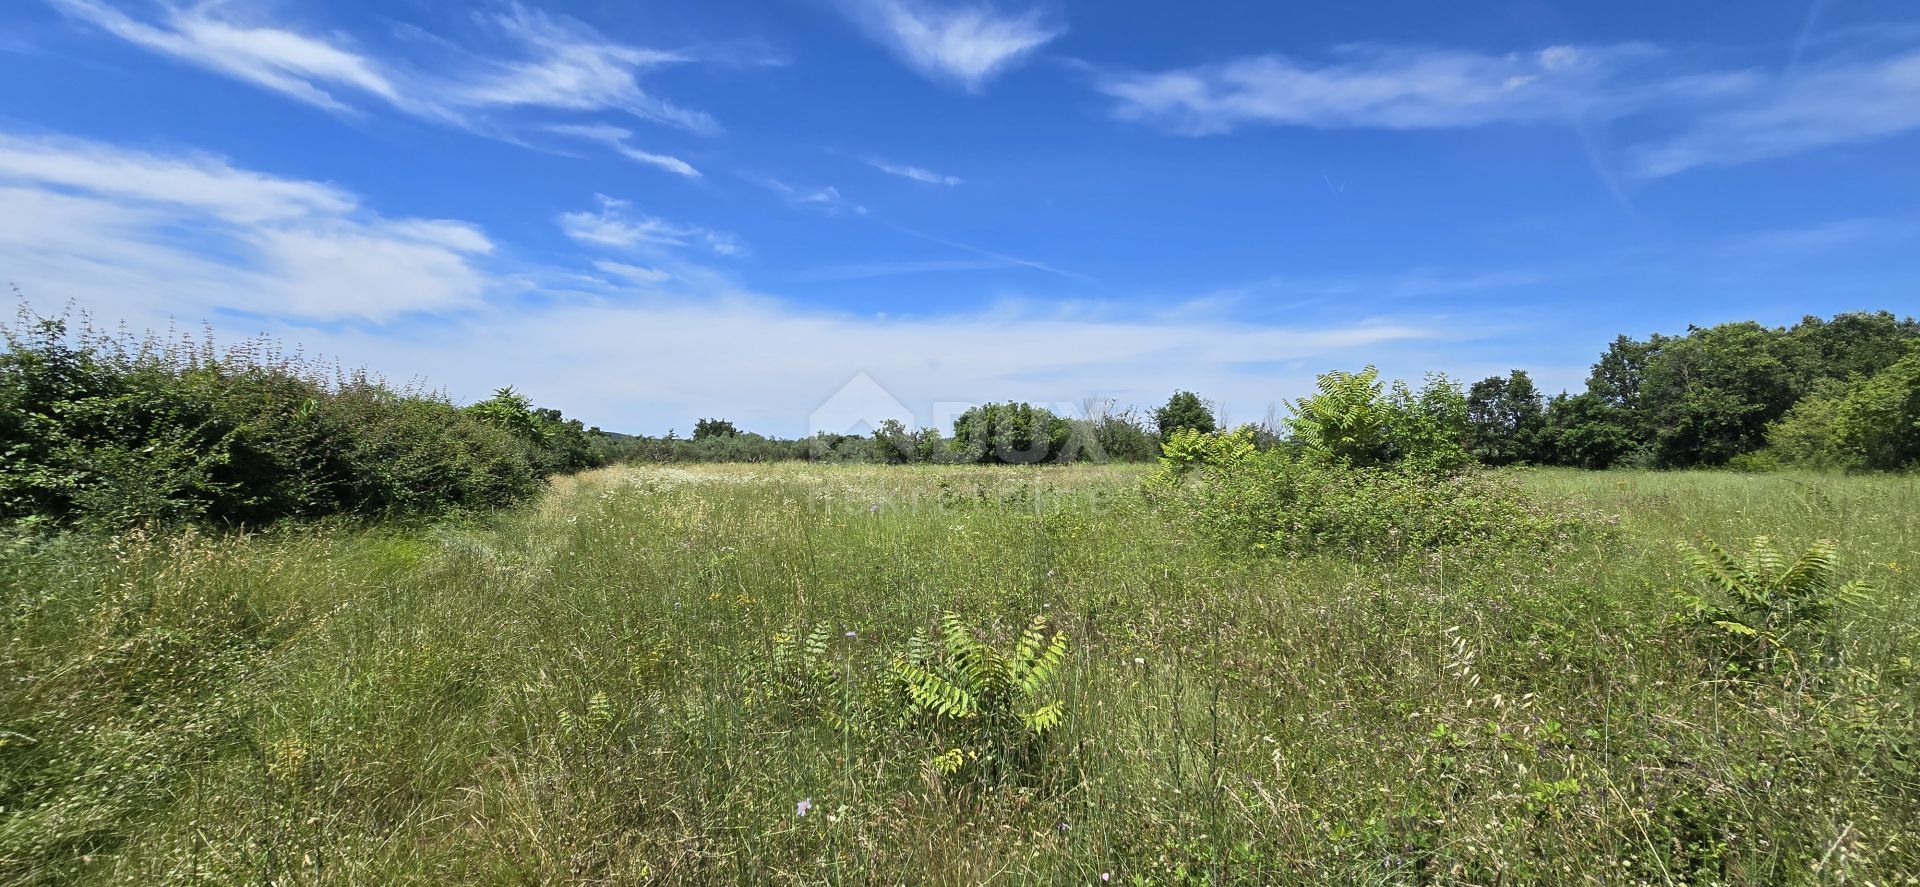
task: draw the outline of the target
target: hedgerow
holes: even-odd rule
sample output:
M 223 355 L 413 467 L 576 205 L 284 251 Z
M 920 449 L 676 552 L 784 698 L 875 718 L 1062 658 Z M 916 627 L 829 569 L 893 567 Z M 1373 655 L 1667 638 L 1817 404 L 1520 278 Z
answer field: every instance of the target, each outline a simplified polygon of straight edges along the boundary
M 414 388 L 395 388 L 366 373 L 328 368 L 259 340 L 222 351 L 206 340 L 111 335 L 22 311 L 20 324 L 0 328 L 0 520 L 24 527 L 70 527 L 109 530 L 144 524 L 200 523 L 255 526 L 287 518 L 416 516 L 511 505 L 535 493 L 545 475 L 598 463 L 584 428 L 510 393 L 463 410 L 441 394 Z

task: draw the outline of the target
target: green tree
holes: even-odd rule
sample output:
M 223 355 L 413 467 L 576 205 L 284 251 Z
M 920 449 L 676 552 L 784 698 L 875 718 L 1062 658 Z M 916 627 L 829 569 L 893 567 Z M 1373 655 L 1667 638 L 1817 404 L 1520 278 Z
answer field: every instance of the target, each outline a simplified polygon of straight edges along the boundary
M 1722 465 L 1735 456 L 1762 448 L 1767 426 L 1784 414 L 1800 394 L 1793 363 L 1798 350 L 1782 329 L 1768 328 L 1752 321 L 1691 328 L 1685 337 L 1658 338 L 1641 368 L 1638 393 L 1626 404 L 1640 438 L 1648 443 L 1655 465 L 1678 468 Z
M 990 403 L 971 408 L 955 419 L 951 448 L 958 461 L 1033 464 L 1052 459 L 1063 450 L 1070 433 L 1069 424 L 1046 409 L 1025 403 Z
M 1889 311 L 1841 313 L 1829 319 L 1808 315 L 1788 331 L 1788 337 L 1800 350 L 1793 356 L 1798 368 L 1798 382 L 1805 391 L 1820 379 L 1845 381 L 1873 376 L 1902 359 L 1911 343 L 1920 340 L 1920 322 L 1910 317 L 1900 319 Z
M 1782 463 L 1807 468 L 1845 468 L 1859 461 L 1857 455 L 1851 452 L 1841 434 L 1838 422 L 1839 409 L 1848 392 L 1849 385 L 1836 379 L 1817 379 L 1813 389 L 1767 429 L 1768 450 Z
M 1640 440 L 1628 409 L 1588 390 L 1580 395 L 1560 394 L 1548 402 L 1543 440 L 1543 457 L 1553 463 L 1592 469 L 1605 469 L 1621 463 L 1640 446 Z
M 885 419 L 872 433 L 872 448 L 874 458 L 878 461 L 890 464 L 900 464 L 917 461 L 917 436 L 898 419 Z
M 496 390 L 492 398 L 472 404 L 466 408 L 465 412 L 486 423 L 528 440 L 538 438 L 538 421 L 533 411 L 531 400 L 508 385 Z
M 1637 408 L 1646 365 L 1652 356 L 1658 352 L 1668 337 L 1656 334 L 1646 341 L 1639 341 L 1623 335 L 1616 337 L 1592 368 L 1587 385 L 1587 392 L 1595 396 L 1600 402 L 1632 412 Z
M 706 418 L 698 420 L 695 424 L 692 439 L 696 441 L 725 436 L 733 436 L 739 434 L 738 430 L 731 421 L 715 418 Z
M 1468 451 L 1486 464 L 1499 465 L 1539 461 L 1546 425 L 1546 409 L 1541 395 L 1526 372 L 1515 368 L 1507 377 L 1492 376 L 1475 383 L 1467 394 Z
M 1834 422 L 1840 438 L 1870 469 L 1895 470 L 1920 466 L 1920 346 L 1913 346 L 1905 357 L 1870 378 L 1854 383 L 1837 409 Z
M 1399 380 L 1393 384 L 1389 403 L 1391 408 L 1390 435 L 1391 458 L 1405 467 L 1431 471 L 1452 471 L 1464 467 L 1472 460 L 1465 448 L 1468 430 L 1468 401 L 1458 385 L 1441 373 L 1430 373 L 1417 391 Z
M 463 411 L 484 423 L 507 432 L 519 440 L 527 450 L 530 463 L 539 475 L 575 472 L 604 463 L 602 454 L 580 420 L 567 420 L 559 410 L 533 407 L 530 399 L 509 386 L 497 390 L 492 398 L 469 406 Z
M 1159 433 L 1163 439 L 1171 436 L 1174 431 L 1191 429 L 1210 434 L 1217 429 L 1215 415 L 1205 402 L 1194 392 L 1182 390 L 1174 393 L 1166 404 L 1155 411 L 1154 416 Z

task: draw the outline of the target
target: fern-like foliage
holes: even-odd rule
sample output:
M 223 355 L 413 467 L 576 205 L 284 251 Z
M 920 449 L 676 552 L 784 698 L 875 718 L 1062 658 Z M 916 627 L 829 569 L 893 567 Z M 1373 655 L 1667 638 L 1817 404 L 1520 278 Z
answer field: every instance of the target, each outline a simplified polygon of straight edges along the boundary
M 1050 628 L 1044 616 L 1035 616 L 1021 633 L 1012 650 L 1004 653 L 978 638 L 959 615 L 950 612 L 942 616 L 938 648 L 919 635 L 893 660 L 892 671 L 903 702 L 900 725 L 928 732 L 939 751 L 929 765 L 950 774 L 971 766 L 990 779 L 1028 768 L 1038 760 L 1044 740 L 1065 719 L 1064 703 L 1043 700 L 1066 662 L 1070 646 L 1064 634 Z
M 1682 548 L 1701 590 L 1680 593 L 1681 619 L 1712 638 L 1727 652 L 1730 667 L 1744 671 L 1764 671 L 1801 665 L 1807 656 L 1831 652 L 1831 619 L 1839 607 L 1869 598 L 1873 588 L 1863 581 L 1838 582 L 1837 544 L 1830 540 L 1817 541 L 1791 560 L 1766 537 L 1755 538 L 1744 555 L 1736 555 L 1709 541 L 1699 548 Z
M 1159 472 L 1155 475 L 1167 482 L 1177 482 L 1188 473 L 1196 469 L 1218 466 L 1231 466 L 1254 456 L 1258 451 L 1255 439 L 1255 429 L 1251 426 L 1243 426 L 1232 431 L 1206 432 L 1190 428 L 1176 429 L 1162 442 Z
M 816 624 L 810 630 L 795 622 L 774 635 L 768 661 L 748 675 L 761 694 L 776 704 L 788 706 L 797 712 L 820 712 L 834 729 L 844 733 L 856 733 L 862 729 L 864 719 L 849 697 L 840 667 L 830 648 L 836 635 L 826 624 Z
M 889 656 L 874 662 L 823 624 L 808 628 L 796 623 L 774 634 L 768 655 L 743 666 L 748 704 L 779 704 L 798 717 L 816 717 L 841 734 L 873 740 L 900 739 L 934 752 L 925 765 L 949 776 L 963 771 L 989 781 L 1028 772 L 1041 760 L 1047 738 L 1066 718 L 1064 703 L 1046 698 L 1068 660 L 1069 646 L 1064 634 L 1051 628 L 1045 617 L 1034 617 L 1005 652 L 978 637 L 958 614 L 946 613 L 933 637 L 920 629 Z
M 1384 385 L 1376 368 L 1370 365 L 1357 372 L 1333 371 L 1316 377 L 1317 392 L 1292 404 L 1288 424 L 1295 437 L 1305 443 L 1310 452 L 1323 459 L 1358 466 L 1377 464 L 1387 459 L 1393 417 L 1383 393 Z

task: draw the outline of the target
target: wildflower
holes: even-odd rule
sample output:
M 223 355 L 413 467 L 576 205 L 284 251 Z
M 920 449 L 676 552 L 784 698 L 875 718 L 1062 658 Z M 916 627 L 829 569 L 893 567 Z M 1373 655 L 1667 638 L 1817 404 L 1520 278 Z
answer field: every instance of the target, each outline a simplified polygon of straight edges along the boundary
M 1100 877 L 1101 881 L 1105 882 L 1110 881 L 1111 877 L 1111 872 L 1103 872 Z
M 811 798 L 806 798 L 799 801 L 796 805 L 796 817 L 805 817 L 811 809 L 813 805 Z
M 1135 657 L 1133 661 L 1135 666 L 1145 666 L 1145 661 L 1143 657 Z

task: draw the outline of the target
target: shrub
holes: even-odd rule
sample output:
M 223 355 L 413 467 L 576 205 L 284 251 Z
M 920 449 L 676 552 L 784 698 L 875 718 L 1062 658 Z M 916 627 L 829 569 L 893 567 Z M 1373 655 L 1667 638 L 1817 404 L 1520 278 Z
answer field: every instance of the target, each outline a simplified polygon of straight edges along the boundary
M 930 764 L 949 775 L 968 768 L 989 781 L 1028 771 L 1041 760 L 1045 741 L 1064 716 L 1064 703 L 1042 701 L 1066 660 L 1068 644 L 1064 634 L 1050 629 L 1044 616 L 1035 616 L 1024 629 L 1010 654 L 1004 654 L 977 638 L 957 614 L 950 612 L 942 617 L 940 645 L 930 646 L 919 633 L 891 663 L 904 725 L 925 735 L 938 751 Z
M 1255 430 L 1250 426 L 1242 426 L 1230 432 L 1216 433 L 1190 428 L 1175 431 L 1162 442 L 1159 481 L 1176 480 L 1200 468 L 1211 467 L 1224 470 L 1256 455 Z
M 1395 382 L 1389 393 L 1375 368 L 1369 365 L 1356 373 L 1336 371 L 1318 376 L 1316 394 L 1295 401 L 1287 425 L 1295 440 L 1317 461 L 1359 468 L 1401 464 L 1422 470 L 1456 471 L 1473 461 L 1464 448 L 1468 425 L 1468 403 L 1460 389 L 1443 375 L 1431 374 L 1417 393 L 1403 382 Z
M 1680 592 L 1677 597 L 1682 609 L 1675 619 L 1694 629 L 1702 640 L 1734 670 L 1747 673 L 1796 668 L 1831 652 L 1830 618 L 1841 606 L 1866 600 L 1873 589 L 1859 580 L 1838 584 L 1836 545 L 1832 540 L 1816 541 L 1790 563 L 1768 537 L 1757 537 L 1744 555 L 1736 556 L 1710 541 L 1697 549 L 1682 547 L 1701 590 Z
M 1033 464 L 1048 461 L 1063 452 L 1071 431 L 1069 423 L 1044 408 L 1025 403 L 990 403 L 969 409 L 955 420 L 951 445 L 957 461 L 1017 464 Z
M 23 312 L 20 326 L 0 328 L 0 521 L 111 530 L 144 523 L 261 525 L 289 517 L 418 515 L 509 505 L 535 493 L 543 476 L 596 463 L 599 458 L 583 428 L 551 410 L 537 410 L 510 389 L 465 411 L 429 392 L 392 389 L 364 373 L 330 373 L 259 340 L 220 352 L 208 341 L 179 343 L 108 336 Z
M 821 623 L 809 630 L 796 623 L 775 634 L 769 657 L 745 669 L 758 697 L 780 706 L 797 717 L 817 716 L 838 733 L 878 742 L 905 742 L 930 770 L 994 783 L 1028 773 L 1043 760 L 1047 738 L 1065 716 L 1064 703 L 1046 698 L 1067 659 L 1069 642 L 1040 615 L 1029 621 L 1008 653 L 978 638 L 959 615 L 949 612 L 942 615 L 938 640 L 930 640 L 924 630 L 916 630 L 901 648 L 879 662 L 834 650 L 834 633 Z
M 1588 517 L 1549 508 L 1527 498 L 1514 483 L 1499 475 L 1475 472 L 1448 474 L 1393 468 L 1357 468 L 1278 450 L 1252 451 L 1250 440 L 1236 434 L 1169 439 L 1170 458 L 1147 484 L 1150 496 L 1184 525 L 1226 547 L 1249 552 L 1286 553 L 1329 551 L 1358 555 L 1388 555 L 1440 550 L 1544 549 L 1590 530 L 1594 522 Z

